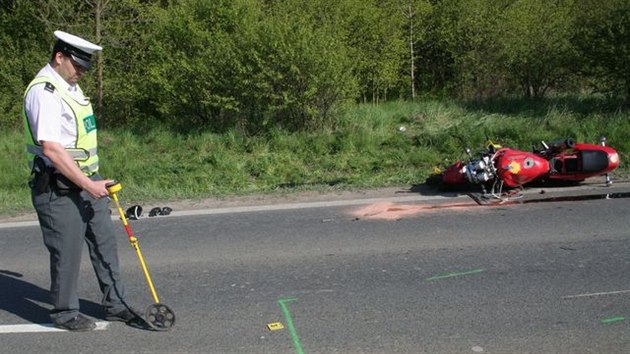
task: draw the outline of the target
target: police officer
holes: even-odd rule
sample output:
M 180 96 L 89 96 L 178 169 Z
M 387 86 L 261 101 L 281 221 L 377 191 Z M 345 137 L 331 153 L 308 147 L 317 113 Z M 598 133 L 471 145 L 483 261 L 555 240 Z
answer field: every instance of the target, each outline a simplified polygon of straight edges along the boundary
M 61 31 L 54 31 L 56 40 L 49 63 L 39 71 L 25 91 L 23 113 L 28 158 L 34 177 L 30 182 L 33 204 L 37 213 L 45 245 L 50 253 L 50 266 L 52 305 L 51 318 L 56 327 L 73 331 L 88 331 L 95 328 L 94 321 L 79 313 L 78 282 L 83 242 L 87 243 L 91 262 L 103 295 L 102 300 L 106 319 L 128 322 L 140 320 L 138 314 L 127 304 L 125 288 L 121 280 L 115 235 L 108 205 L 108 192 L 105 185 L 113 181 L 101 178 L 98 173 L 99 161 L 96 135 L 97 131 L 91 103 L 84 95 L 77 82 L 91 66 L 91 55 L 103 48 L 77 36 Z

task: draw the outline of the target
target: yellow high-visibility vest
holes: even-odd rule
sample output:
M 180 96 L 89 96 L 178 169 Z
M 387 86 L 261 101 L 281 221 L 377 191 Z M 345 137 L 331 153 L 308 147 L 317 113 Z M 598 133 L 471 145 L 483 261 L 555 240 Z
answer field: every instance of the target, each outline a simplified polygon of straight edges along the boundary
M 97 151 L 97 130 L 92 106 L 89 100 L 79 101 L 74 98 L 67 92 L 55 88 L 60 86 L 52 78 L 41 76 L 34 79 L 29 85 L 25 92 L 24 96 L 25 98 L 31 88 L 36 85 L 52 85 L 53 94 L 58 94 L 61 99 L 69 106 L 74 115 L 77 129 L 77 136 L 74 147 L 65 149 L 72 157 L 84 174 L 89 176 L 98 171 L 99 161 Z M 33 137 L 32 131 L 27 117 L 25 107 L 23 107 L 22 114 L 24 123 L 27 155 L 29 166 L 32 169 L 35 156 L 43 156 L 42 147 Z

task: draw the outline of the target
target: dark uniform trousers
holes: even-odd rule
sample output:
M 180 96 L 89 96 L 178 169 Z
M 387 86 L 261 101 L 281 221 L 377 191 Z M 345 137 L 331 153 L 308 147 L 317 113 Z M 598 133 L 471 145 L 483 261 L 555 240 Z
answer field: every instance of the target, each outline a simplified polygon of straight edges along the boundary
M 42 192 L 32 188 L 32 201 L 37 213 L 45 244 L 50 254 L 50 266 L 52 305 L 51 318 L 54 323 L 62 323 L 76 316 L 79 312 L 78 281 L 84 240 L 88 247 L 90 259 L 97 278 L 100 289 L 103 294 L 102 303 L 107 313 L 115 313 L 126 308 L 125 291 L 120 275 L 116 239 L 108 205 L 108 198 L 95 199 L 80 189 L 62 190 L 53 185 L 46 191 Z M 91 179 L 101 179 L 97 174 Z

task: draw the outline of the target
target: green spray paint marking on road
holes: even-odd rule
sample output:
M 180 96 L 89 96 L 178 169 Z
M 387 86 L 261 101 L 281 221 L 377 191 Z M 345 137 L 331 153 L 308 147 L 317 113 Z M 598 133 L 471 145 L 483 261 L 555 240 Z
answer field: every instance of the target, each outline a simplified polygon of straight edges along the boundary
M 297 301 L 297 298 L 288 298 L 286 299 L 278 299 L 278 303 L 282 310 L 286 320 L 288 329 L 289 329 L 294 345 L 296 354 L 305 354 L 302 347 L 298 336 L 293 323 L 288 307 L 286 303 L 294 301 Z
M 625 319 L 625 317 L 619 316 L 617 317 L 615 317 L 604 319 L 601 320 L 601 323 L 608 324 L 608 323 L 612 323 L 622 321 L 626 320 Z
M 437 280 L 442 279 L 450 278 L 460 276 L 474 274 L 483 272 L 486 269 L 475 269 L 470 271 L 460 272 L 450 273 L 442 275 L 435 276 L 427 279 L 427 281 Z

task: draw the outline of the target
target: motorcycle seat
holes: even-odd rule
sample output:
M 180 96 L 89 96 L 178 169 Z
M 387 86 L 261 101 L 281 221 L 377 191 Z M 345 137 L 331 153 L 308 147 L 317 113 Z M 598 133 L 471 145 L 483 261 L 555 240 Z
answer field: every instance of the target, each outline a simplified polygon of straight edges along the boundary
M 608 158 L 608 154 L 602 151 L 596 150 L 585 150 L 581 152 L 581 158 L 582 172 L 588 173 L 601 171 L 606 169 L 609 163 Z

